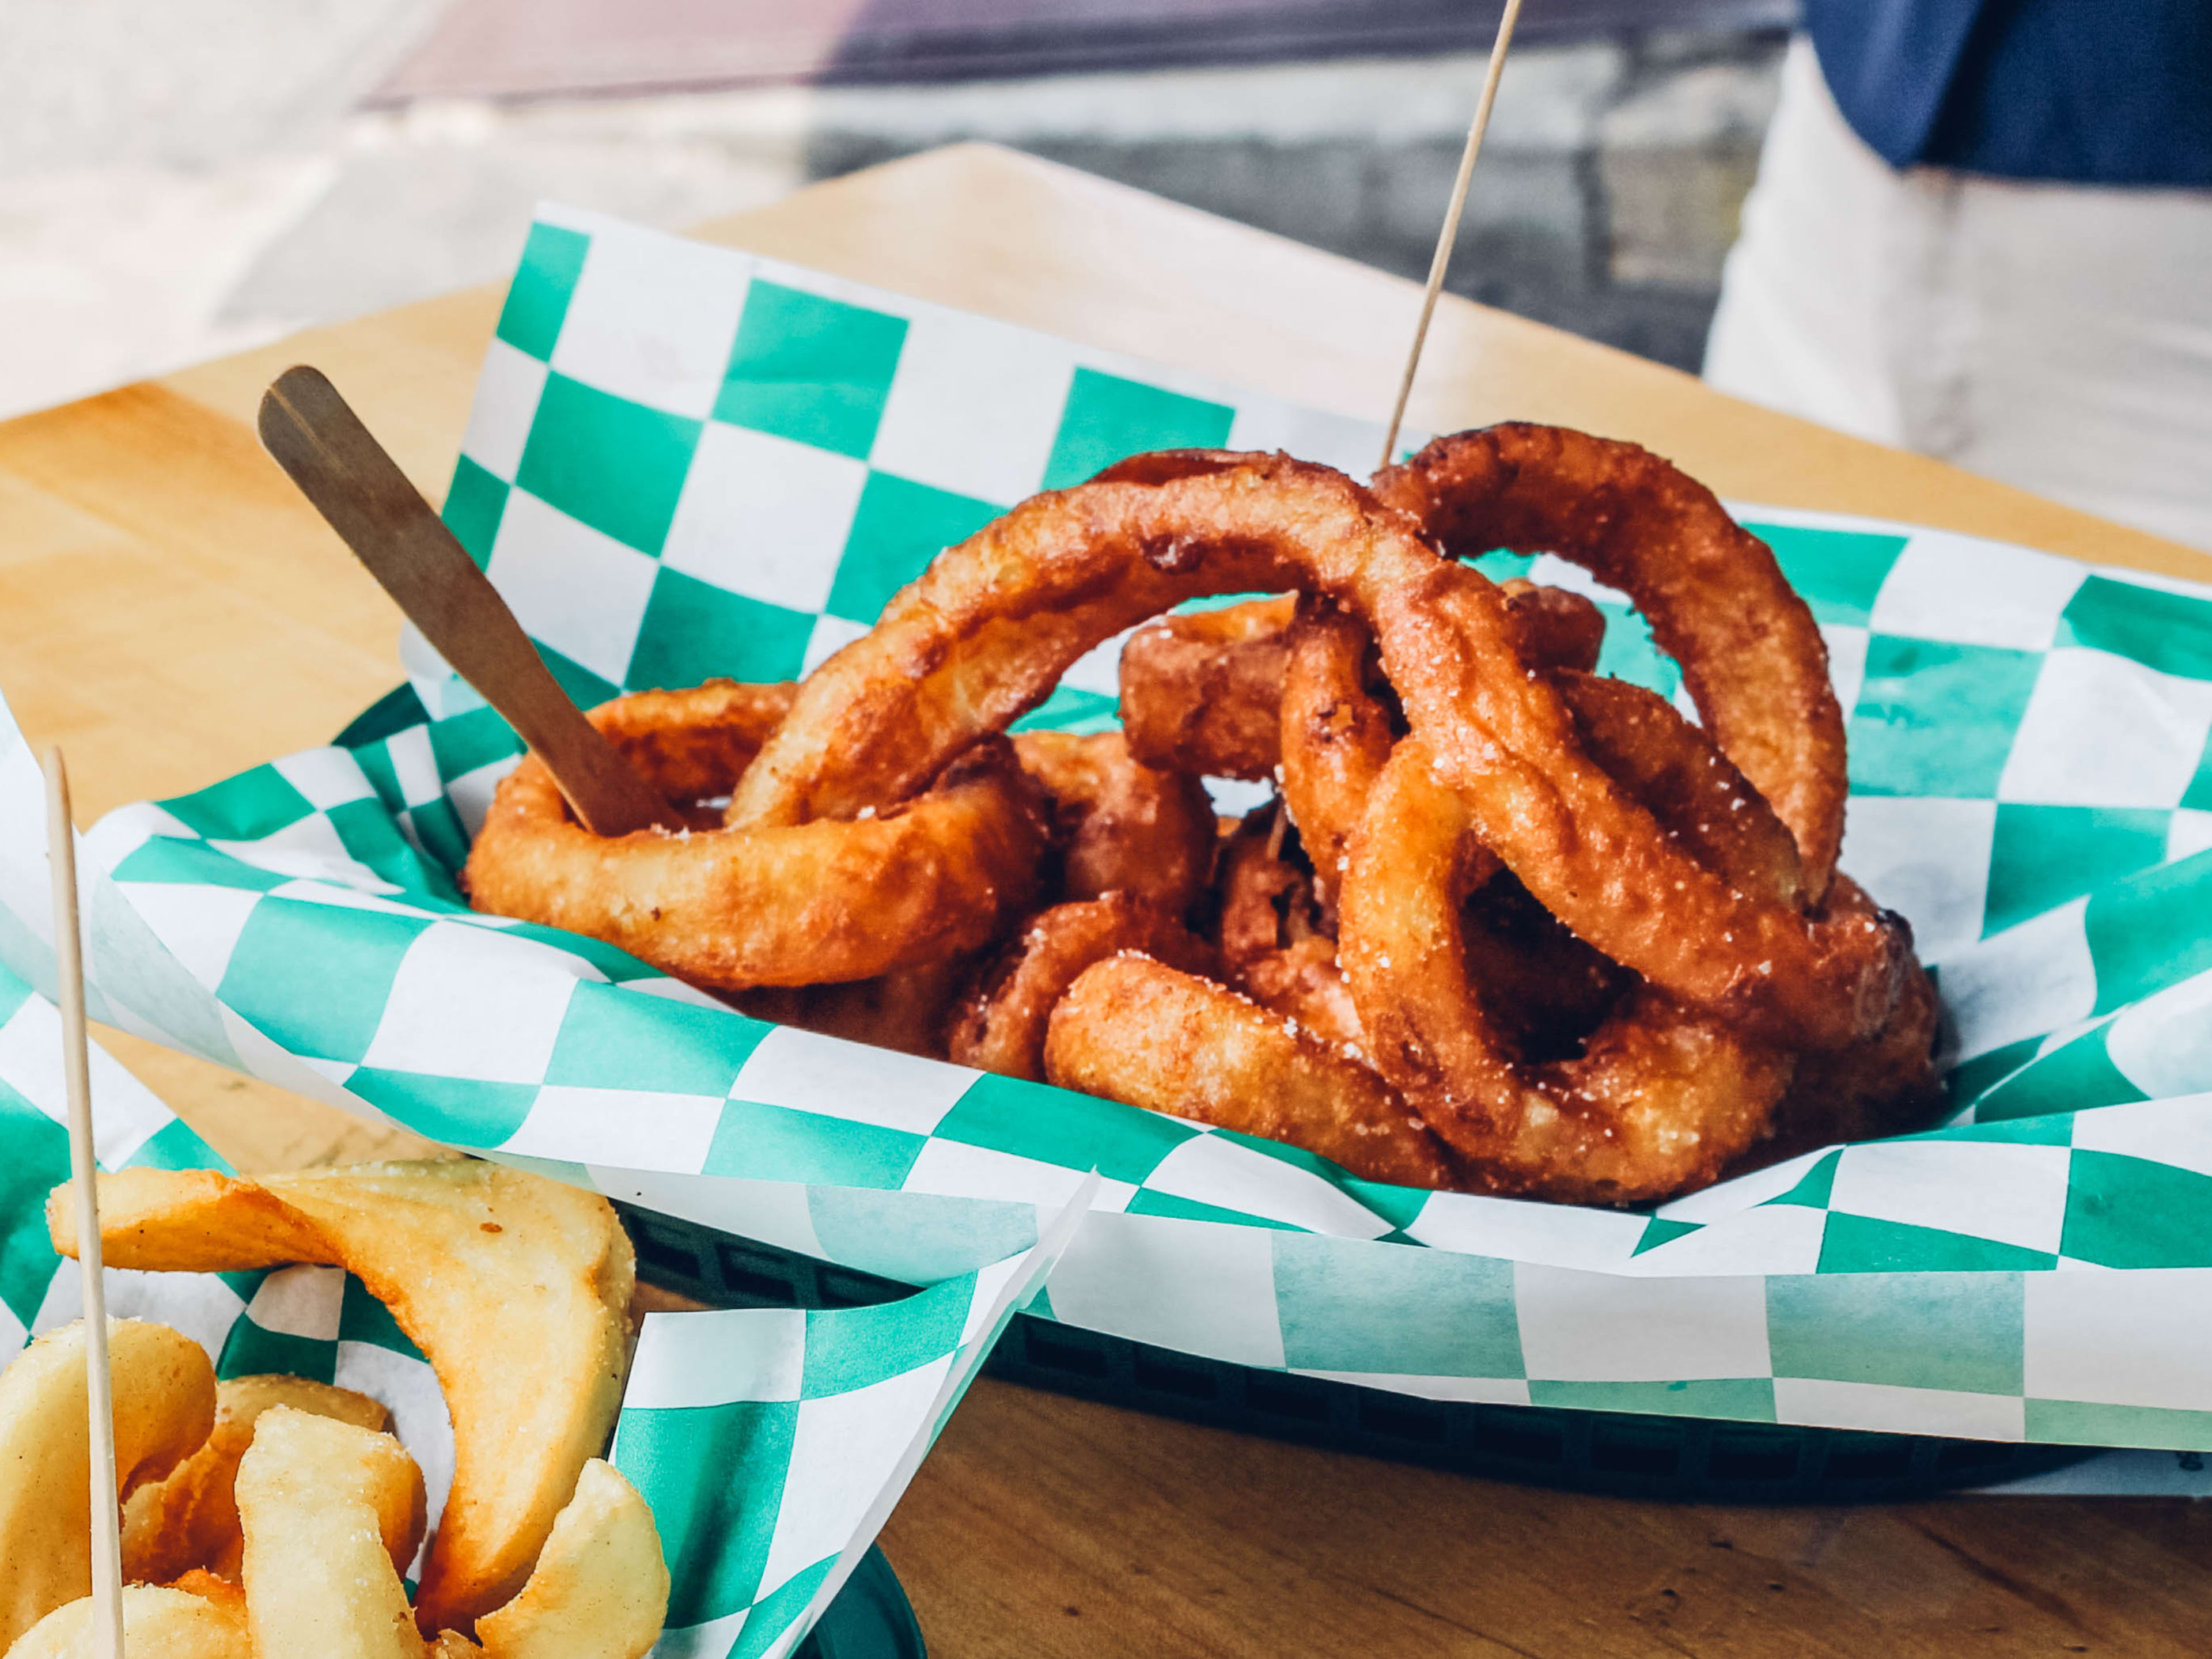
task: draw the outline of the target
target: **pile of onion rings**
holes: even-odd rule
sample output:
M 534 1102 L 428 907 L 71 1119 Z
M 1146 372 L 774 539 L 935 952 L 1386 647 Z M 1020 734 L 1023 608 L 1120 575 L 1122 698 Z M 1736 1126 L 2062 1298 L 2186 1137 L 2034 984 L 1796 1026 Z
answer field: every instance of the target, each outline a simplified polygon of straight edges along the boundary
M 692 826 L 602 841 L 578 824 L 534 758 L 502 784 L 464 873 L 477 907 L 600 937 L 759 1016 L 1072 1088 L 1305 1148 L 1368 1180 L 1589 1203 L 1650 1203 L 1808 1146 L 1911 1127 L 1935 1109 L 1937 1001 L 1904 924 L 1837 872 L 1845 793 L 1844 728 L 1818 628 L 1767 550 L 1697 483 L 1640 447 L 1555 428 L 1513 423 L 1444 438 L 1368 483 L 1284 456 L 1177 451 L 1131 458 L 1080 486 L 1035 496 L 939 557 L 857 639 L 794 686 L 709 685 L 617 698 L 591 717 Z M 1693 718 L 1656 695 L 1595 673 L 1606 618 L 1578 592 L 1486 579 L 1467 561 L 1494 549 L 1554 555 L 1632 602 L 1680 668 Z M 1123 635 L 1120 733 L 1007 733 L 1079 658 Z M 1204 779 L 1273 780 L 1274 799 L 1241 821 L 1215 820 Z

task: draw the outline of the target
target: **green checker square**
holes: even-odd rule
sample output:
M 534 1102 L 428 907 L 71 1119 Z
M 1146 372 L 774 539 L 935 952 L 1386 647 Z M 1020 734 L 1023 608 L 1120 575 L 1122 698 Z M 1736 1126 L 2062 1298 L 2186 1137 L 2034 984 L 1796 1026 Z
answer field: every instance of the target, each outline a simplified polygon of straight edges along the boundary
M 714 412 L 718 420 L 865 460 L 871 449 L 896 373 L 908 325 L 902 319 L 765 281 L 754 280 L 748 291 L 731 358 Z
M 1306 1230 L 1279 1218 L 1254 1214 L 1173 1194 L 1144 1188 L 1136 1193 L 1127 1207 L 1126 1213 L 1254 1227 L 1284 1232 L 1302 1232 Z
M 216 1367 L 219 1376 L 225 1378 L 267 1374 L 291 1375 L 328 1384 L 336 1380 L 337 1342 L 263 1328 L 248 1316 L 234 1321 Z
M 654 1516 L 674 1583 L 667 1620 L 672 1629 L 702 1623 L 740 1611 L 754 1601 L 769 1556 L 793 1448 L 798 1408 L 796 1402 L 738 1401 L 708 1407 L 627 1410 L 618 1420 L 611 1460 L 647 1503 Z
M 2072 1155 L 2061 1251 L 2067 1257 L 2115 1268 L 2212 1267 L 2212 1177 L 2170 1165 L 2116 1153 L 2077 1149 Z
M 757 1103 L 733 1100 L 726 1102 L 702 1173 L 708 1175 L 871 1188 L 896 1188 L 917 1159 L 927 1137 L 866 1123 Z
M 1680 665 L 1656 645 L 1647 621 L 1633 607 L 1603 602 L 1598 606 L 1606 619 L 1596 673 L 1629 682 L 1671 699 L 1682 683 Z
M 2033 1060 L 2042 1039 L 2030 1036 L 1960 1063 L 1944 1079 L 1951 1109 L 1956 1113 L 1976 1103 L 1978 1097 Z
M 345 1089 L 424 1136 L 461 1147 L 480 1150 L 498 1146 L 515 1133 L 526 1120 L 538 1090 L 534 1085 L 499 1083 L 363 1066 L 346 1079 Z
M 38 1310 L 60 1261 L 52 1246 L 45 1217 L 46 1195 L 71 1176 L 68 1133 L 3 1083 L 0 1085 L 0 1302 L 27 1328 Z
M 1031 1248 L 1038 1242 L 1035 1205 L 931 1194 L 816 1184 L 806 1194 L 807 1217 L 824 1258 L 854 1268 L 908 1284 L 933 1284 L 970 1273 Z
M 1285 1231 L 1270 1241 L 1285 1364 L 1290 1368 L 1509 1379 L 1525 1376 L 1514 1294 L 1514 1265 L 1500 1259 Z M 1410 1307 L 1424 1310 L 1417 1319 L 1406 1316 Z
M 430 861 L 401 834 L 388 808 L 378 799 L 345 802 L 325 811 L 348 854 L 413 896 L 429 895 L 458 898 L 447 872 Z
M 1769 544 L 1789 581 L 1822 623 L 1866 626 L 1873 606 L 1881 587 L 1910 538 L 1901 534 L 1775 525 L 1746 521 L 1743 527 Z
M 1056 686 L 1042 704 L 1010 724 L 1008 730 L 1016 732 L 1035 730 L 1062 731 L 1080 734 L 1119 729 L 1118 699 L 1063 684 Z
M 401 684 L 383 696 L 356 718 L 331 741 L 337 746 L 357 751 L 380 743 L 400 732 L 428 720 L 430 716 L 412 684 Z
M 2148 1097 L 2112 1064 L 2106 1048 L 2110 1024 L 2083 1032 L 2003 1078 L 1974 1103 L 1977 1127 L 2009 1121 L 2038 1122 L 2090 1108 L 2136 1102 Z
M 1641 1382 L 1601 1382 L 1528 1379 L 1528 1393 L 1531 1405 L 1570 1409 L 1772 1423 L 1777 1419 L 1771 1378 L 1755 1377 Z
M 2085 579 L 2061 616 L 2057 643 L 2100 649 L 2130 659 L 2162 673 L 2212 681 L 2212 600 L 2125 582 L 2093 574 Z
M 183 1119 L 173 1119 L 140 1145 L 125 1161 L 127 1167 L 178 1170 L 214 1169 L 228 1170 L 228 1166 Z
M 2099 1445 L 2178 1450 L 2212 1451 L 2212 1412 L 2047 1400 L 2026 1399 L 2024 1431 L 2027 1441 L 2042 1443 Z
M 401 960 L 416 936 L 430 924 L 428 920 L 264 896 L 249 915 L 217 990 L 218 998 L 276 1042 L 303 1056 L 356 1063 L 367 1052 Z
M 430 723 L 428 729 L 432 754 L 441 779 L 448 781 L 481 767 L 522 752 L 525 745 L 501 716 L 488 707 L 471 710 Z
M 1639 1255 L 1681 1237 L 1701 1231 L 1703 1224 L 1672 1219 L 1654 1215 L 1648 1218 L 1644 1231 L 1632 1253 L 1632 1256 Z
M 1771 1277 L 1765 1281 L 1771 1361 L 1775 1376 L 1997 1395 L 2018 1395 L 2023 1387 L 2024 1285 L 2019 1274 L 2008 1273 L 1869 1273 Z
M 2091 895 L 2084 919 L 2084 932 L 2096 973 L 2096 1013 L 2111 1012 L 2212 968 L 2212 852 L 2158 866 L 2103 887 Z
M 422 853 L 437 869 L 426 874 L 425 885 L 410 895 L 414 902 L 427 903 L 432 899 L 467 908 L 452 878 L 465 865 L 470 845 L 467 833 L 458 811 L 448 800 L 443 799 L 406 811 L 406 822 L 411 825 Z
M 1075 370 L 1041 487 L 1052 490 L 1079 483 L 1129 455 L 1158 449 L 1223 447 L 1228 439 L 1235 413 L 1233 408 L 1087 368 Z
M 2187 810 L 2212 811 L 2212 737 L 2208 737 L 2207 744 L 2191 781 L 2185 791 L 2180 805 Z
M 533 641 L 539 655 L 564 692 L 580 708 L 589 709 L 619 695 L 623 689 L 540 641 Z
M 825 607 L 828 613 L 860 623 L 872 623 L 893 594 L 919 576 L 939 551 L 964 540 L 1003 512 L 1000 505 L 918 483 L 888 473 L 872 471 L 862 489 Z
M 410 1358 L 426 1359 L 417 1346 L 400 1328 L 386 1307 L 356 1278 L 349 1273 L 342 1297 L 339 1341 L 372 1345 Z
M 1968 1144 L 2070 1146 L 2075 1117 L 2071 1110 L 2051 1113 L 1963 1124 L 1893 1138 L 1897 1139 Z
M 1864 679 L 1848 732 L 1852 788 L 1857 793 L 1984 799 L 1993 797 L 2043 659 L 2041 653 L 1877 635 L 1869 639 Z
M 658 571 L 625 678 L 632 688 L 673 688 L 691 686 L 714 677 L 767 683 L 798 678 L 815 619 L 812 616 L 723 589 L 665 567 Z
M 208 838 L 241 841 L 259 840 L 313 814 L 314 806 L 272 765 L 256 766 L 191 795 L 162 801 L 157 804 L 196 832 Z
M 293 878 L 284 874 L 247 865 L 201 842 L 155 836 L 140 845 L 117 865 L 112 875 L 118 882 L 212 885 L 265 892 Z
M 510 286 L 495 331 L 497 338 L 542 361 L 550 358 L 591 243 L 588 234 L 541 223 L 532 226 L 517 273 Z
M 1830 1210 L 1816 1269 L 1820 1274 L 1991 1273 L 2043 1270 L 2056 1267 L 2055 1255 L 1977 1237 Z
M 1027 1081 L 986 1073 L 971 1085 L 934 1128 L 937 1138 L 996 1150 L 1081 1171 L 1096 1167 L 1106 1178 L 1139 1184 L 1175 1147 L 1200 1133 L 1192 1127 L 1159 1115 Z
M 2027 805 L 2002 802 L 1997 807 L 1988 880 L 1984 937 L 1991 935 L 2117 879 L 2163 861 L 2170 814 L 2164 810 Z
M 975 1285 L 972 1276 L 963 1276 L 902 1300 L 869 1308 L 808 1310 L 800 1394 L 812 1400 L 860 1389 L 938 1361 L 958 1349 Z
M 799 1571 L 761 1600 L 752 1608 L 726 1659 L 759 1659 L 800 1614 L 835 1566 L 836 1558 L 831 1555 Z
M 544 1078 L 546 1085 L 726 1097 L 745 1059 L 773 1027 L 727 1011 L 654 997 L 622 988 L 579 982 L 571 994 Z
M 1791 1188 L 1764 1202 L 1771 1204 L 1825 1209 L 1831 1201 L 1834 1178 L 1843 1153 L 1838 1149 L 1826 1153 L 1813 1164 Z
M 1373 1214 L 1391 1224 L 1394 1232 L 1401 1236 L 1418 1220 L 1435 1194 L 1425 1189 L 1376 1182 L 1339 1172 L 1334 1177 L 1337 1184 Z
M 465 454 L 457 460 L 455 473 L 441 512 L 443 521 L 480 569 L 488 567 L 509 490 L 509 485 Z
M 549 375 L 517 472 L 515 483 L 557 509 L 632 549 L 657 557 L 664 543 L 702 428 L 699 421 L 629 401 L 555 373 Z

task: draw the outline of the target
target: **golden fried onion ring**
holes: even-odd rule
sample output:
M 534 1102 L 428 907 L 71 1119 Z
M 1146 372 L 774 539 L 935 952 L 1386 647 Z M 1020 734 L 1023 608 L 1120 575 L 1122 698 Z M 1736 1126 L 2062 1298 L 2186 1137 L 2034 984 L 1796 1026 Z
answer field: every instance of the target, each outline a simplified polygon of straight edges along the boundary
M 1840 845 L 1846 783 L 1844 721 L 1828 675 L 1826 647 L 1810 611 L 1790 585 L 1769 549 L 1730 518 L 1711 490 L 1641 447 L 1554 427 L 1515 422 L 1437 439 L 1405 463 L 1378 474 L 1373 487 L 1381 500 L 1413 516 L 1450 556 L 1471 556 L 1500 547 L 1551 553 L 1585 568 L 1601 582 L 1626 592 L 1644 617 L 1659 647 L 1674 658 L 1707 728 L 1797 839 L 1809 899 L 1822 897 Z
M 1182 915 L 1205 889 L 1212 870 L 1216 830 L 1216 814 L 1201 783 L 1195 777 L 1143 764 L 1133 759 L 1121 732 L 1081 735 L 1030 731 L 1012 738 L 1022 769 L 1051 796 L 1063 848 L 1061 890 L 1067 899 L 1079 901 L 1123 892 L 1171 916 Z
M 1193 973 L 1209 973 L 1214 967 L 1212 949 L 1159 909 L 1123 892 L 1054 906 L 1033 918 L 996 963 L 979 978 L 953 1018 L 948 1054 L 954 1062 L 1005 1075 L 1043 1081 L 1047 1027 L 1054 1008 L 1077 979 L 1093 964 L 1125 951 L 1139 951 Z
M 1224 987 L 1130 952 L 1102 961 L 1079 977 L 1052 1012 L 1045 1053 L 1046 1074 L 1052 1083 L 1134 1105 L 1301 1146 L 1365 1179 L 1432 1188 L 1461 1185 L 1443 1148 L 1404 1101 L 1364 1064 Z
M 531 755 L 501 783 L 465 868 L 465 888 L 477 908 L 599 938 L 691 983 L 728 989 L 866 979 L 981 946 L 1030 896 L 1048 837 L 1041 802 L 1003 742 L 974 745 L 923 794 L 859 821 L 738 830 L 706 826 L 675 835 L 653 828 L 613 839 L 596 836 L 574 820 L 546 768 Z M 679 806 L 692 807 L 734 785 L 791 703 L 792 690 L 714 681 L 690 691 L 634 693 L 594 710 L 591 719 L 650 782 Z

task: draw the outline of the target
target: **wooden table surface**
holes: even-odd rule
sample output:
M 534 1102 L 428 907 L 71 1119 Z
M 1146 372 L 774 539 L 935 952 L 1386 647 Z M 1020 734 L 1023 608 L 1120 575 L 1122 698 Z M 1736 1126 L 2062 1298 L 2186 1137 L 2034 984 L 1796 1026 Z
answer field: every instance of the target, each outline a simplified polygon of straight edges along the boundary
M 939 1656 L 1279 1655 L 2184 1655 L 2212 1642 L 2212 1509 L 2173 1501 L 1984 1500 L 1821 1510 L 1673 1506 L 1561 1495 L 1275 1444 L 984 1382 L 976 1388 L 891 1523 L 884 1541 Z M 0 686 L 32 740 L 66 744 L 83 822 L 124 801 L 183 792 L 329 736 L 397 680 L 397 613 L 257 447 L 252 413 L 263 386 L 295 361 L 325 368 L 434 500 L 450 473 L 501 292 L 484 288 L 363 319 L 0 425 Z M 1419 298 L 1397 279 L 1092 179 L 984 147 L 958 147 L 810 188 L 775 206 L 706 227 L 707 238 L 1212 374 L 1316 405 L 1382 417 Z M 2212 559 L 2002 486 L 1721 398 L 1679 373 L 1449 298 L 1439 311 L 1409 420 L 1436 430 L 1521 416 L 1643 441 L 1733 497 L 1895 516 L 2098 560 L 2212 580 Z M 242 1168 L 275 1168 L 404 1147 L 409 1139 L 110 1032 L 101 1039 Z

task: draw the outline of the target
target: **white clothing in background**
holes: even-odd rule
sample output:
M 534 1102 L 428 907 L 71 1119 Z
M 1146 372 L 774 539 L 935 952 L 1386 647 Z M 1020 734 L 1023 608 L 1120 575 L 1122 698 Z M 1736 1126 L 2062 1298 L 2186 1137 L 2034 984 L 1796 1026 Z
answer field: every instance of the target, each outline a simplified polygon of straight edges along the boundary
M 2212 550 L 2212 192 L 2022 184 L 1922 167 L 1893 171 L 1850 130 L 1827 91 L 1809 42 L 1800 37 L 1786 56 L 1782 90 L 1708 343 L 1704 377 L 1717 388 L 1882 442 L 1920 452 L 2087 510 Z

